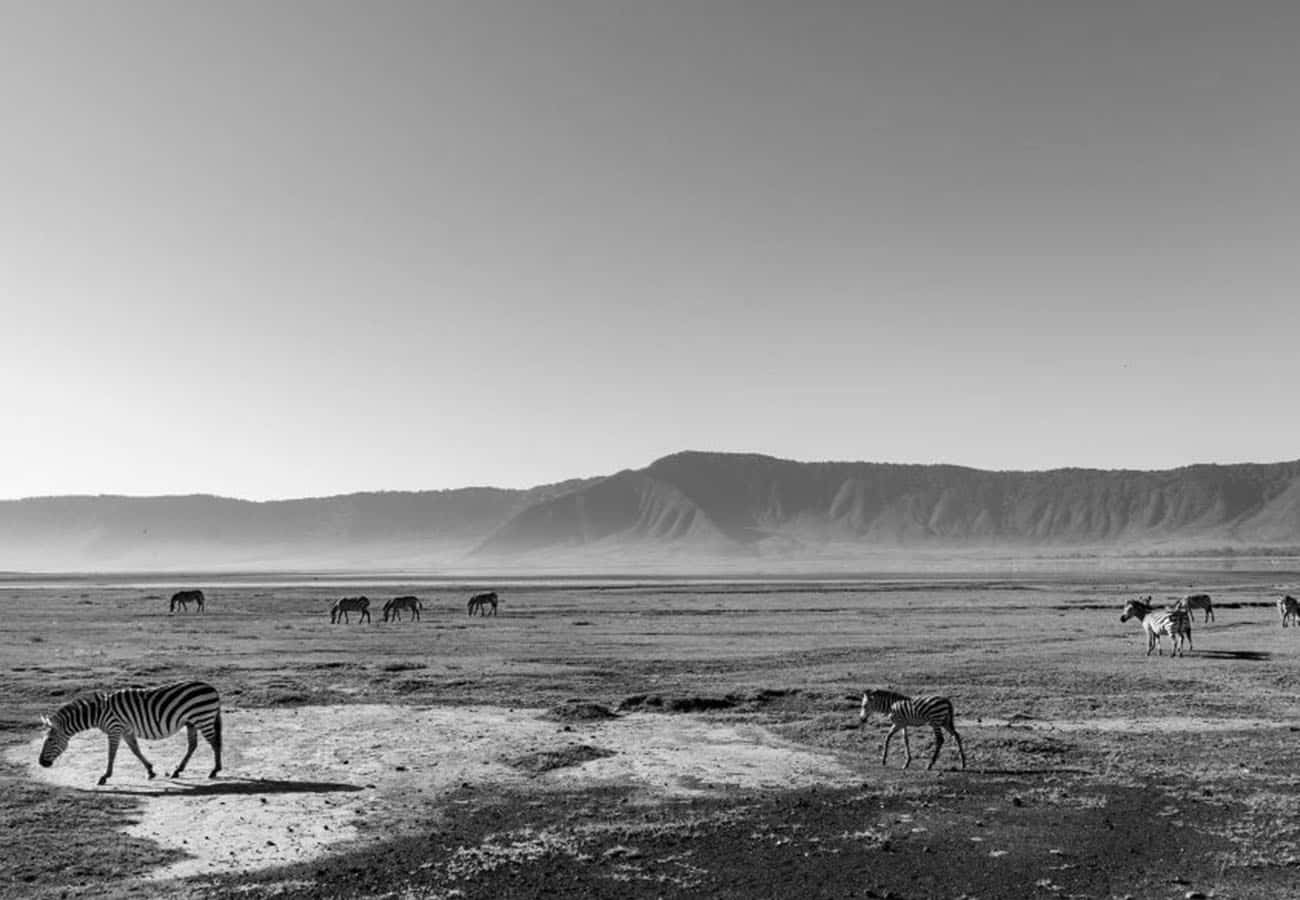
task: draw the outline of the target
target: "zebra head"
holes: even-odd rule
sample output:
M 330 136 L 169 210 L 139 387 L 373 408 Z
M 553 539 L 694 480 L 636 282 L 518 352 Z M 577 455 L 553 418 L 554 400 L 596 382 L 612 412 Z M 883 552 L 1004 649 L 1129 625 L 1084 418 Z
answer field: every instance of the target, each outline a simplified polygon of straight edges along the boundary
M 1120 618 L 1121 623 L 1126 622 L 1131 618 L 1144 619 L 1151 611 L 1151 606 L 1149 602 L 1152 597 L 1147 597 L 1145 602 L 1139 599 L 1133 599 L 1126 602 L 1123 612 Z
M 57 714 L 52 718 L 42 716 L 41 725 L 48 729 L 39 757 L 39 764 L 45 768 L 50 767 L 59 756 L 66 750 L 70 735 L 64 726 L 61 718 Z
M 878 689 L 866 690 L 862 698 L 859 716 L 859 722 L 865 722 L 872 712 L 887 713 L 895 697 L 891 692 Z

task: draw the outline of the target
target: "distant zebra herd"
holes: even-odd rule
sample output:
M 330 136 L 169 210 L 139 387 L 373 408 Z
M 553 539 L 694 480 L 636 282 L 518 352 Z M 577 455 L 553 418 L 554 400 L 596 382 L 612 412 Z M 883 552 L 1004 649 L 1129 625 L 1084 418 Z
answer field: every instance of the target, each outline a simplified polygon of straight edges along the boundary
M 1170 637 L 1171 657 L 1184 655 L 1183 644 L 1189 650 L 1193 649 L 1191 624 L 1196 620 L 1192 611 L 1201 610 L 1204 614 L 1203 625 L 1215 620 L 1211 596 L 1203 593 L 1190 595 L 1177 600 L 1170 608 L 1156 610 L 1151 596 L 1127 601 L 1119 621 L 1125 622 L 1132 618 L 1138 620 L 1147 636 L 1147 656 L 1155 649 L 1158 655 L 1163 655 L 1163 637 Z M 1289 594 L 1278 597 L 1277 606 L 1283 628 L 1293 625 L 1300 627 L 1300 601 Z
M 350 624 L 352 614 L 357 614 L 359 622 L 373 622 L 369 598 L 364 596 L 342 598 L 333 603 L 330 609 L 331 624 Z M 384 604 L 382 612 L 382 622 L 403 622 L 403 614 L 407 613 L 411 622 L 421 620 L 424 607 L 420 599 L 412 594 L 393 598 Z M 202 590 L 181 590 L 173 594 L 169 603 L 169 614 L 175 614 L 178 610 L 188 612 L 191 604 L 195 605 L 196 612 L 201 613 L 205 612 L 205 597 Z M 468 602 L 468 615 L 498 615 L 499 595 L 494 591 L 472 595 Z
M 403 622 L 403 612 L 409 614 L 409 621 L 419 621 L 422 617 L 423 603 L 418 597 L 411 595 L 394 597 L 383 605 L 382 622 Z M 366 596 L 339 599 L 331 608 L 331 624 L 350 623 L 349 613 L 357 613 L 360 621 L 373 621 L 369 610 L 370 602 Z M 496 592 L 474 594 L 469 600 L 467 608 L 469 615 L 498 615 L 499 598 Z

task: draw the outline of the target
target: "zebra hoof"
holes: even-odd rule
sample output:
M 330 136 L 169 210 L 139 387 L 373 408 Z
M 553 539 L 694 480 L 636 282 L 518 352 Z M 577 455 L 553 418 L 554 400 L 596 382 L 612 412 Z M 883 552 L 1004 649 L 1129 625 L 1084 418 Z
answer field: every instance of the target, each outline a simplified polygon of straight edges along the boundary
M 107 783 L 109 777 L 108 775 L 104 775 L 99 779 L 97 783 L 100 787 Z
M 211 771 L 209 775 L 209 779 L 216 779 L 221 769 L 216 768 Z
M 151 769 L 147 770 L 148 778 L 152 781 L 156 776 L 155 772 Z
M 171 773 L 168 777 L 173 779 L 177 778 L 181 775 L 183 770 L 177 769 Z

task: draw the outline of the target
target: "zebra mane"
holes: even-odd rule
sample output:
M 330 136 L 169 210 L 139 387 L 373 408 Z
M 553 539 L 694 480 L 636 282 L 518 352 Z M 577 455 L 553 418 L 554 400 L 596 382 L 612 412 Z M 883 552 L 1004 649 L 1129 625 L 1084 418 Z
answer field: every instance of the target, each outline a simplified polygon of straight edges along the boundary
M 886 688 L 872 687 L 864 690 L 862 697 L 863 701 L 867 701 L 874 696 L 882 701 L 886 707 L 895 702 L 910 699 L 905 695 L 900 693 Z
M 77 698 L 61 706 L 50 717 L 42 717 L 44 721 L 48 721 L 51 727 L 57 724 L 61 727 L 66 723 L 71 716 L 78 712 L 95 708 L 105 700 L 107 693 L 98 692 L 93 694 Z
M 864 689 L 863 694 L 872 693 L 892 696 L 898 698 L 902 698 L 906 696 L 891 689 L 879 687 L 872 687 Z

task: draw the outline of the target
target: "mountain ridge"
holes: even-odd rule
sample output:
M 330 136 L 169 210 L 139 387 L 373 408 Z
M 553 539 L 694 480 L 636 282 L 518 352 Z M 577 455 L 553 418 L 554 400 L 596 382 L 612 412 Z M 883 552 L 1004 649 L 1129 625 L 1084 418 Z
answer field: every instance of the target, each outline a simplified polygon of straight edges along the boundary
M 472 487 L 433 491 L 377 491 L 290 500 L 251 501 L 201 494 L 159 496 L 73 495 L 0 501 L 0 570 L 85 570 L 253 568 L 444 568 L 691 569 L 703 561 L 739 565 L 847 562 L 876 553 L 1202 553 L 1211 547 L 1272 549 L 1300 545 L 1300 460 L 1271 463 L 1196 464 L 1165 470 L 1065 468 L 1046 470 L 986 470 L 956 465 L 837 461 L 803 462 L 759 454 L 684 450 L 655 460 L 645 467 L 524 489 Z

